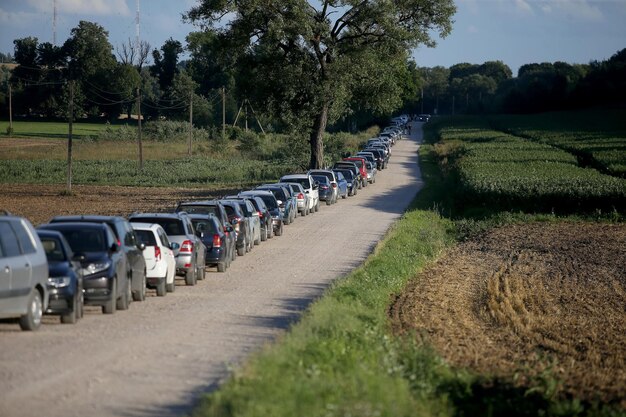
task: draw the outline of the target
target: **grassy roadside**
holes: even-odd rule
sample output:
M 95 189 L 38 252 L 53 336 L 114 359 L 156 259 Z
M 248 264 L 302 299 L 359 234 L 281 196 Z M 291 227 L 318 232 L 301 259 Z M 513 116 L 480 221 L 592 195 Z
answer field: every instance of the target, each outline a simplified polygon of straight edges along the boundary
M 299 322 L 279 342 L 268 347 L 256 355 L 219 390 L 205 397 L 192 416 L 336 416 L 357 415 L 361 416 L 450 415 L 449 403 L 444 397 L 432 395 L 438 380 L 451 373 L 435 355 L 424 349 L 417 350 L 410 342 L 390 336 L 387 311 L 391 298 L 426 264 L 437 256 L 452 240 L 452 225 L 433 211 L 412 208 L 398 221 L 364 264 L 328 290 L 326 296 L 314 303 Z M 427 206 L 435 182 L 430 182 L 414 203 L 414 207 Z

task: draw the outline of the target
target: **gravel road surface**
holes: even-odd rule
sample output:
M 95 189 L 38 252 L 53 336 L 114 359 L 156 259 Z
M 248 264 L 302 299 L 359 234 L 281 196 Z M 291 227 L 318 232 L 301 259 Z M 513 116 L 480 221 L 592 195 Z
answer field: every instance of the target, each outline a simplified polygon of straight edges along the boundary
M 201 394 L 216 388 L 234 366 L 289 327 L 312 300 L 320 296 L 332 281 L 348 273 L 362 262 L 396 219 L 401 215 L 422 185 L 416 154 L 422 130 L 414 128 L 412 137 L 398 142 L 393 148 L 389 168 L 380 172 L 376 183 L 360 190 L 357 195 L 330 206 L 322 205 L 319 212 L 297 220 L 285 228 L 285 235 L 264 242 L 236 261 L 226 273 L 220 274 L 209 268 L 206 280 L 187 288 L 180 279 L 175 292 L 158 299 L 152 290 L 146 302 L 132 304 L 128 311 L 118 311 L 112 316 L 102 315 L 99 308 L 87 307 L 85 317 L 76 325 L 62 325 L 57 317 L 46 316 L 42 328 L 36 332 L 21 332 L 17 324 L 0 323 L 0 417 L 38 416 L 54 417 L 117 416 L 126 417 L 180 415 L 190 411 Z

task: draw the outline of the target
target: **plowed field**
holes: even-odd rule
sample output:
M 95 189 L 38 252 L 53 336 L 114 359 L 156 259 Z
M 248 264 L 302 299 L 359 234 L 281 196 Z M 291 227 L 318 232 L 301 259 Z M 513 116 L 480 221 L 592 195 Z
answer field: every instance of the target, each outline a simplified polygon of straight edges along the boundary
M 399 332 L 414 330 L 423 341 L 430 344 L 451 364 L 472 369 L 481 374 L 502 378 L 520 386 L 527 386 L 548 375 L 558 381 L 558 393 L 590 400 L 617 402 L 626 408 L 626 225 L 576 223 L 513 225 L 493 230 L 478 238 L 458 245 L 422 274 L 400 295 L 390 309 L 394 329 Z

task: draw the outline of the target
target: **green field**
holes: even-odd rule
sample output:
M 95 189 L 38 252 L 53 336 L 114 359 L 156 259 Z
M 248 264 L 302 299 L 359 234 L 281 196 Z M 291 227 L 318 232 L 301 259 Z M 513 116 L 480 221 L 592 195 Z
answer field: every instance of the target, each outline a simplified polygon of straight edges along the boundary
M 579 158 L 581 164 L 593 167 L 615 176 L 626 177 L 626 110 L 597 110 L 595 111 L 550 113 L 538 115 L 512 116 L 503 116 L 492 118 L 492 124 L 513 134 L 539 142 L 555 146 L 570 152 Z
M 59 138 L 67 138 L 69 129 L 68 123 L 58 122 L 24 121 L 13 121 L 13 137 Z M 108 126 L 115 129 L 119 125 L 108 125 L 101 123 L 92 123 L 74 122 L 72 128 L 73 134 L 77 139 L 97 136 L 103 130 Z M 6 132 L 9 125 L 9 121 L 0 121 L 0 136 L 6 137 Z
M 548 140 L 533 140 L 525 136 L 509 133 L 516 129 L 504 129 L 505 123 L 522 120 L 517 118 L 495 118 L 502 130 L 494 130 L 493 118 L 458 117 L 441 119 L 428 128 L 435 130 L 441 160 L 445 162 L 452 175 L 456 175 L 456 212 L 467 214 L 471 209 L 478 213 L 502 210 L 520 210 L 528 212 L 584 213 L 603 212 L 626 212 L 626 180 L 581 163 L 580 158 L 574 153 Z M 604 154 L 614 154 L 622 156 L 621 146 L 605 134 L 598 134 L 596 146 L 604 148 Z M 543 137 L 571 137 L 569 126 L 565 127 L 550 118 L 553 131 L 544 126 Z M 527 116 L 523 121 L 530 124 L 531 117 Z

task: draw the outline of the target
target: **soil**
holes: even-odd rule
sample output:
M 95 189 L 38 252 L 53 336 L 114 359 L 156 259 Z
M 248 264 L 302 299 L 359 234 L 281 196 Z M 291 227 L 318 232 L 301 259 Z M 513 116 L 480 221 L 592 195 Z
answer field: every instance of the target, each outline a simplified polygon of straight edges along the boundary
M 7 210 L 14 214 L 26 217 L 35 225 L 46 223 L 52 217 L 58 215 L 69 215 L 90 213 L 106 215 L 116 215 L 127 216 L 134 212 L 157 212 L 172 211 L 179 201 L 197 200 L 214 198 L 228 194 L 230 190 L 213 190 L 199 189 L 143 187 L 98 186 L 73 185 L 69 196 L 65 185 L 2 184 L 0 185 L 0 209 Z
M 471 369 L 480 374 L 498 377 L 522 387 L 548 384 L 551 378 L 558 383 L 557 395 L 619 403 L 626 408 L 626 225 L 579 223 L 536 224 L 503 226 L 453 248 L 414 280 L 396 300 L 390 310 L 393 327 L 399 333 L 415 331 L 421 341 L 430 344 L 452 365 Z

